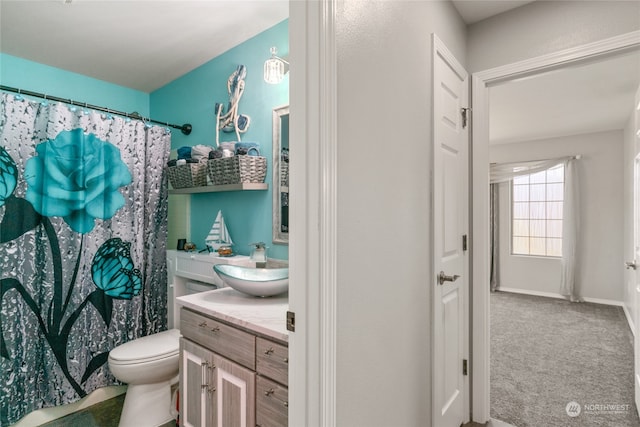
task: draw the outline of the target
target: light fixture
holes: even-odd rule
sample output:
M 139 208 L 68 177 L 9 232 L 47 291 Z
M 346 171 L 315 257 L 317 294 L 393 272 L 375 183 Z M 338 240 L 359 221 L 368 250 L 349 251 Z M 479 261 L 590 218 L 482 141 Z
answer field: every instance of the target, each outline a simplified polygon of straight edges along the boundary
M 271 57 L 265 61 L 264 66 L 264 80 L 268 83 L 273 84 L 277 84 L 281 82 L 284 78 L 289 69 L 289 63 L 285 60 L 277 56 L 277 50 L 274 46 L 270 49 Z

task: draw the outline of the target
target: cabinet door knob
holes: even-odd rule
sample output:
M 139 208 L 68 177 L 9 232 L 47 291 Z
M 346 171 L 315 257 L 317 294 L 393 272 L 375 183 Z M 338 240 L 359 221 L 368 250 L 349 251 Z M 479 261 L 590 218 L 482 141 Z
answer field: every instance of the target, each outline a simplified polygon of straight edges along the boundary
M 199 326 L 200 327 L 206 327 L 207 325 L 207 323 L 208 322 L 204 321 L 200 323 Z
M 220 327 L 219 326 L 215 326 L 215 327 L 211 329 L 211 332 L 216 333 L 220 331 Z
M 264 392 L 265 396 L 269 397 L 270 396 L 275 392 L 274 389 L 270 389 Z
M 288 358 L 284 358 L 284 363 L 287 363 L 288 364 L 289 359 Z
M 283 405 L 286 407 L 288 407 L 288 401 L 284 401 L 286 402 L 283 402 Z
M 264 351 L 265 356 L 266 355 L 271 355 L 274 351 L 274 349 L 272 348 L 270 348 Z

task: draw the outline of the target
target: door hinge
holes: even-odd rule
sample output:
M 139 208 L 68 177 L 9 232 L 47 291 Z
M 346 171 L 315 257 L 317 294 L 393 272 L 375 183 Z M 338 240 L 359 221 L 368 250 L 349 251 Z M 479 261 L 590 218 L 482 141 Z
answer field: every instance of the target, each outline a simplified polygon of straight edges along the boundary
M 468 375 L 468 363 L 467 359 L 463 359 L 462 364 L 462 372 L 464 376 Z
M 468 238 L 466 234 L 462 236 L 462 249 L 463 251 L 467 251 L 468 249 Z
M 472 108 L 463 108 L 465 107 L 461 108 L 462 123 L 462 127 L 463 129 L 466 128 L 470 117 L 471 109 Z
M 290 332 L 295 332 L 295 313 L 290 311 L 287 311 L 287 315 L 286 324 L 287 330 L 292 331 Z

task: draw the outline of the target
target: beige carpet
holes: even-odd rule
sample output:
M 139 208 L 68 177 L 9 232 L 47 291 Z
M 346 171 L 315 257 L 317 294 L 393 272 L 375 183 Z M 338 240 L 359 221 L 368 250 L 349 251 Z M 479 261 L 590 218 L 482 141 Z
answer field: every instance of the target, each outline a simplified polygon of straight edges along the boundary
M 633 397 L 633 338 L 622 309 L 618 307 L 587 303 L 573 303 L 563 300 L 532 296 L 497 292 L 491 295 L 491 417 L 510 423 L 517 427 L 550 427 L 577 426 L 636 427 L 640 425 Z

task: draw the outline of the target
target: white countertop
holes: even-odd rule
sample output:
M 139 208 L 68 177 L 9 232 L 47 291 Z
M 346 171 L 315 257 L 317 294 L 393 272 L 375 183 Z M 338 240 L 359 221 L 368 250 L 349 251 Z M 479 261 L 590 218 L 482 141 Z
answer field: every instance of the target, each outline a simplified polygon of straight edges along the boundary
M 215 290 L 184 296 L 176 298 L 177 303 L 184 307 L 216 318 L 278 340 L 288 342 L 288 332 L 286 328 L 286 313 L 288 309 L 288 294 L 264 298 L 250 296 L 239 292 L 231 288 L 223 288 Z

